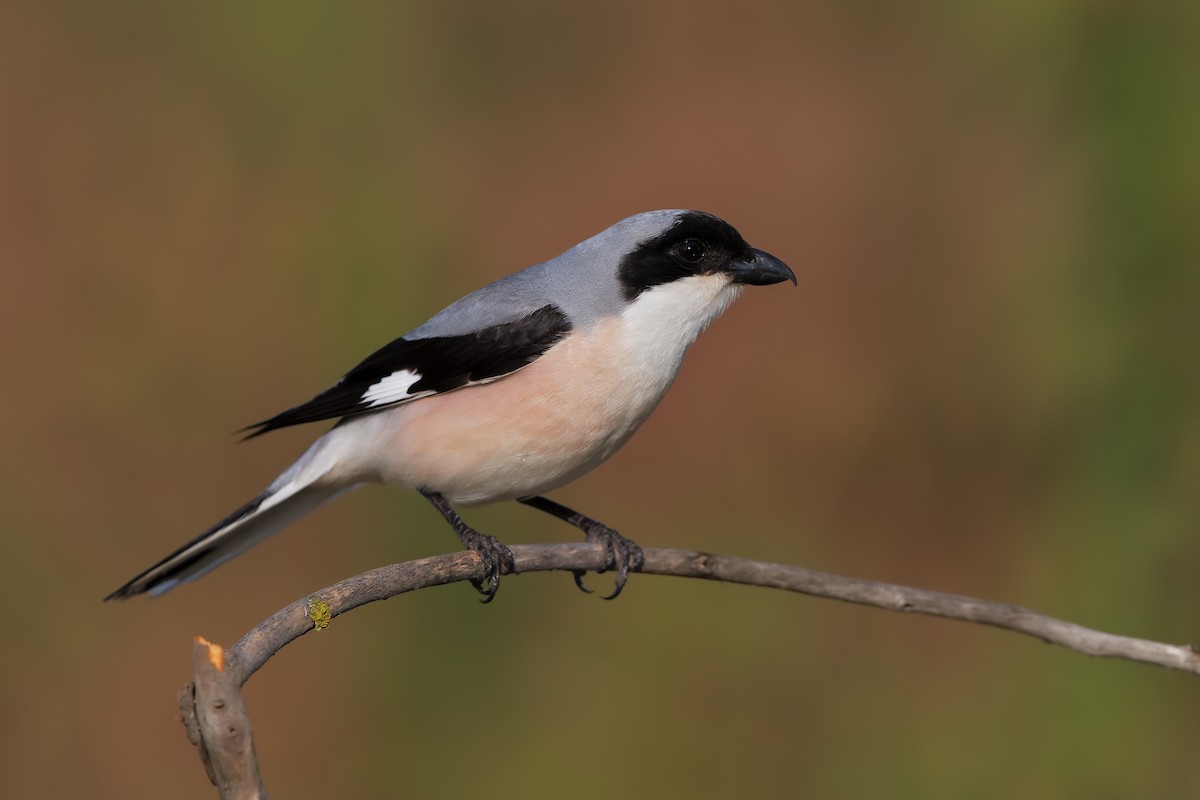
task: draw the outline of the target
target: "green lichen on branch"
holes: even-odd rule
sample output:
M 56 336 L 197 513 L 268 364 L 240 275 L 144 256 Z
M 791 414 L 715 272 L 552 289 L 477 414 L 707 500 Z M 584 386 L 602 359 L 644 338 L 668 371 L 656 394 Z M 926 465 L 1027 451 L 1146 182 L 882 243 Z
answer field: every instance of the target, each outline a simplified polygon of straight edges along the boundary
M 315 630 L 319 631 L 325 629 L 330 623 L 332 616 L 331 610 L 328 604 L 318 596 L 314 595 L 307 600 L 308 615 L 309 619 L 313 622 Z

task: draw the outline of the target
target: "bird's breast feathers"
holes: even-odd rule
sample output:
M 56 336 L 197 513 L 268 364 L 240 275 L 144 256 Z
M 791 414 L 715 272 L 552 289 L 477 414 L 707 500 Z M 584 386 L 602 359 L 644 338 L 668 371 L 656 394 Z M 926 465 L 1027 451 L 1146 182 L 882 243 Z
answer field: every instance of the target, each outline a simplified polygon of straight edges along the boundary
M 469 387 L 422 399 L 355 422 L 372 429 L 378 480 L 438 492 L 454 503 L 475 504 L 546 492 L 571 481 L 610 457 L 652 412 L 673 381 L 687 348 L 701 331 L 737 296 L 739 289 L 720 276 L 697 276 L 645 291 L 621 313 L 572 332 L 529 365 L 485 387 Z

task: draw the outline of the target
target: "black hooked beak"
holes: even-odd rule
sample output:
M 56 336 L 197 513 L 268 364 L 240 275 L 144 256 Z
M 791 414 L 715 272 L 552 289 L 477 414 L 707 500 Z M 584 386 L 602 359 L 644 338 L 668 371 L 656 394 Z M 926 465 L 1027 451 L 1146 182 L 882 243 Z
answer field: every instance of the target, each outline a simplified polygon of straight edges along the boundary
M 754 285 L 769 285 L 789 280 L 796 286 L 797 280 L 791 269 L 783 262 L 777 258 L 761 250 L 751 249 L 752 258 L 730 262 L 726 269 L 735 283 Z

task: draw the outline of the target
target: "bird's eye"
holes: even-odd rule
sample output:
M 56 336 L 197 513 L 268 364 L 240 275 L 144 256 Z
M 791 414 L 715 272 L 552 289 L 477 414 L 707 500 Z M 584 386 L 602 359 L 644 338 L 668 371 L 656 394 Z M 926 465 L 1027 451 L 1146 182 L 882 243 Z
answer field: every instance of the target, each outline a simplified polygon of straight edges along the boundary
M 694 238 L 690 238 L 677 245 L 675 249 L 675 254 L 683 261 L 689 264 L 698 264 L 707 254 L 707 247 L 704 242 Z

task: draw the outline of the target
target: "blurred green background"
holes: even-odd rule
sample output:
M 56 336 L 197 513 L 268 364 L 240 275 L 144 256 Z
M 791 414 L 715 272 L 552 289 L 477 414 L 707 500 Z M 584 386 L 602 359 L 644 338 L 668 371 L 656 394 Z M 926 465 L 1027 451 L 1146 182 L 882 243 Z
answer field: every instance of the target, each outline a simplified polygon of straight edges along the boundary
M 700 548 L 1014 602 L 1106 630 L 1177 642 L 1200 639 L 1200 225 L 1200 5 L 1043 1 L 1001 3 L 472 3 L 312 4 L 8 3 L 0 31 L 0 313 L 6 457 L 0 460 L 0 519 L 7 604 L 3 649 L 12 668 L 0 691 L 0 797 L 215 797 L 174 715 L 194 633 L 228 644 L 287 601 L 376 565 L 452 550 L 454 537 L 419 496 L 371 488 L 345 497 L 211 576 L 154 602 L 100 603 L 106 592 L 258 492 L 319 431 L 289 430 L 237 447 L 228 432 L 312 396 L 367 353 L 482 283 L 553 255 L 632 212 L 665 206 L 709 209 L 794 266 L 801 284 L 751 291 L 701 339 L 660 411 L 613 461 L 555 496 L 648 545 Z M 758 590 L 636 576 L 618 603 L 578 594 L 563 574 L 511 578 L 489 608 L 462 584 L 367 607 L 290 646 L 246 686 L 266 783 L 276 797 L 808 797 L 1022 798 L 1200 796 L 1200 686 L 1192 676 L 1079 656 L 1007 633 Z M 512 542 L 570 540 L 571 529 L 511 503 L 467 513 L 475 525 Z

